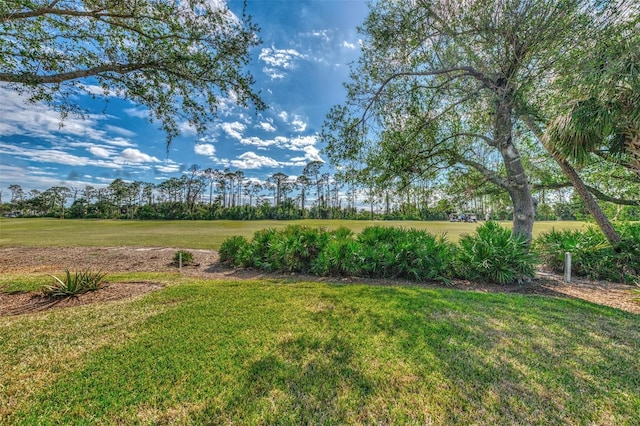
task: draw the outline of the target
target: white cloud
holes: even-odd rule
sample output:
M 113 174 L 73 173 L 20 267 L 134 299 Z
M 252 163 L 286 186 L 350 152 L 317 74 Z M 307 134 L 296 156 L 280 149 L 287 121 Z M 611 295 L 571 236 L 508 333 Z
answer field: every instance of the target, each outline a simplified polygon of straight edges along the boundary
M 291 149 L 296 150 L 304 150 L 306 147 L 315 145 L 318 141 L 318 137 L 315 135 L 309 135 L 305 136 L 301 136 L 290 139 L 288 145 Z
M 128 140 L 123 138 L 116 137 L 114 138 L 105 139 L 103 142 L 109 145 L 120 147 L 135 147 L 136 145 Z
M 150 118 L 149 113 L 146 109 L 136 108 L 127 108 L 122 111 L 131 117 L 141 118 L 144 119 L 148 119 Z
M 314 146 L 305 146 L 303 150 L 305 151 L 305 157 L 304 157 L 307 162 L 311 162 L 315 161 L 324 162 L 320 155 L 320 151 Z
M 175 173 L 180 171 L 180 166 L 176 163 L 171 161 L 167 161 L 164 165 L 155 166 L 155 170 L 162 173 Z
M 194 152 L 199 155 L 208 156 L 213 156 L 215 153 L 215 149 L 214 145 L 210 144 L 196 144 L 194 148 Z
M 265 131 L 269 132 L 273 132 L 277 130 L 276 129 L 271 122 L 260 122 L 259 125 L 259 127 Z
M 299 132 L 304 132 L 307 127 L 307 123 L 301 115 L 295 114 L 290 114 L 285 111 L 281 111 L 278 116 L 282 121 L 291 126 L 294 131 Z
M 195 127 L 190 124 L 190 123 L 185 121 L 179 124 L 178 127 L 179 132 L 183 135 L 193 135 L 197 134 L 197 131 Z
M 303 132 L 306 130 L 307 124 L 308 123 L 304 122 L 300 116 L 295 115 L 293 120 L 292 120 L 291 124 L 294 130 L 298 132 Z
M 120 156 L 123 159 L 127 161 L 136 163 L 157 162 L 161 162 L 157 158 L 144 153 L 137 149 L 133 148 L 128 148 L 123 150 Z
M 26 192 L 32 189 L 43 191 L 54 186 L 80 187 L 88 185 L 96 185 L 89 180 L 85 181 L 75 180 L 71 181 L 60 178 L 58 172 L 49 172 L 43 171 L 41 167 L 37 168 L 33 167 L 20 167 L 7 165 L 0 162 L 0 186 L 7 186 L 15 183 L 20 185 Z
M 0 87 L 0 116 L 3 120 L 0 124 L 0 136 L 26 135 L 47 140 L 57 139 L 60 135 L 84 137 L 96 140 L 103 138 L 106 133 L 95 129 L 97 122 L 105 117 L 87 113 L 84 118 L 69 116 L 62 121 L 59 113 L 53 110 L 43 103 L 26 104 L 25 99 L 16 92 L 9 89 Z
M 285 75 L 285 74 L 276 70 L 277 69 L 269 68 L 265 67 L 264 69 L 263 67 L 263 72 L 267 75 L 268 75 L 271 80 L 277 80 L 284 79 Z
M 348 41 L 343 41 L 342 46 L 343 47 L 349 49 L 354 50 L 356 49 L 356 45 L 352 43 L 346 42 Z
M 238 140 L 242 140 L 242 133 L 246 128 L 245 124 L 235 121 L 237 122 L 223 123 L 221 125 L 221 129 L 231 137 Z
M 265 167 L 277 167 L 281 164 L 272 158 L 258 155 L 253 152 L 246 152 L 238 157 L 238 160 L 232 160 L 230 164 L 234 167 L 242 169 L 255 169 Z
M 297 61 L 305 58 L 306 56 L 293 49 L 277 49 L 273 47 L 270 48 L 262 48 L 259 58 L 262 61 L 267 65 L 262 69 L 272 80 L 284 78 L 285 72 L 296 68 Z
M 110 158 L 113 153 L 110 151 L 102 147 L 98 146 L 92 146 L 88 148 L 86 150 L 95 156 L 101 158 Z
M 136 136 L 136 133 L 127 129 L 112 125 L 105 125 L 105 129 L 110 132 L 112 133 L 116 133 L 124 137 L 128 138 L 132 138 Z
M 0 143 L 0 154 L 6 154 L 31 161 L 42 163 L 48 163 L 61 164 L 67 166 L 93 166 L 119 169 L 122 166 L 111 161 L 104 161 L 92 159 L 87 157 L 82 157 L 65 152 L 58 149 L 43 149 L 39 148 L 33 149 L 21 147 Z

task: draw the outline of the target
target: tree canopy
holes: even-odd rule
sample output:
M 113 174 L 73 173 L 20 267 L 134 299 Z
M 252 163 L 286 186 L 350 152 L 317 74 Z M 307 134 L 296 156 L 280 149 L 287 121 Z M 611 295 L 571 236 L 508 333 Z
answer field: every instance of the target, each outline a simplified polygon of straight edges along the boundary
M 200 132 L 205 130 L 209 121 L 216 115 L 220 102 L 228 98 L 241 105 L 264 106 L 259 96 L 252 88 L 253 78 L 243 69 L 249 59 L 249 49 L 258 44 L 257 28 L 247 16 L 236 17 L 227 7 L 225 2 L 216 0 L 5 0 L 0 3 L 0 81 L 23 94 L 32 102 L 42 101 L 54 107 L 64 115 L 70 112 L 82 112 L 74 97 L 81 92 L 95 96 L 115 94 L 147 107 L 152 118 L 159 120 L 168 137 L 168 144 L 179 132 L 179 125 L 185 120 Z
M 480 173 L 484 178 L 508 193 L 513 205 L 514 232 L 530 238 L 535 209 L 522 150 L 528 131 L 526 122 L 531 112 L 544 110 L 550 95 L 560 98 L 557 94 L 563 87 L 555 80 L 568 52 L 580 52 L 596 39 L 604 39 L 605 31 L 623 12 L 622 2 L 601 2 L 586 0 L 507 0 L 498 2 L 487 0 L 415 0 L 408 2 L 377 0 L 370 5 L 370 14 L 360 30 L 364 36 L 362 58 L 353 67 L 347 102 L 331 110 L 323 132 L 329 157 L 335 164 L 345 160 L 364 162 L 367 169 L 382 177 L 403 175 L 410 178 L 455 164 Z

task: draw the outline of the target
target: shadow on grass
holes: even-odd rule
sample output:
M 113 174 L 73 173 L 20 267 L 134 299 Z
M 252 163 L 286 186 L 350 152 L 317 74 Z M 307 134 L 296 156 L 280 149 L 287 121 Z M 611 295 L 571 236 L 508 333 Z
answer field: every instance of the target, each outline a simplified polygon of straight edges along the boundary
M 640 407 L 640 360 L 638 356 L 640 320 L 637 316 L 577 301 L 519 295 L 485 294 L 447 290 L 358 286 L 341 286 L 253 282 L 210 285 L 188 285 L 169 288 L 147 297 L 148 304 L 181 299 L 174 308 L 146 321 L 134 340 L 94 353 L 74 371 L 40 392 L 13 420 L 25 423 L 96 421 L 109 423 L 252 424 L 404 424 L 408 423 L 463 424 L 519 423 L 524 424 L 601 423 L 632 424 Z

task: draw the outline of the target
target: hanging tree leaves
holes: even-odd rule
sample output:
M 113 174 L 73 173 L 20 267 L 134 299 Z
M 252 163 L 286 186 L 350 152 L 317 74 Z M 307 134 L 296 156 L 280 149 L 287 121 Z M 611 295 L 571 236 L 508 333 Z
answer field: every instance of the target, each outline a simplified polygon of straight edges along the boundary
M 216 115 L 220 102 L 229 97 L 239 105 L 263 108 L 264 104 L 252 88 L 253 78 L 243 70 L 249 59 L 248 50 L 259 43 L 257 28 L 247 16 L 236 17 L 222 0 L 6 0 L 0 3 L 0 81 L 24 95 L 30 102 L 44 102 L 56 108 L 64 116 L 70 112 L 81 113 L 74 96 L 83 93 L 95 96 L 115 94 L 147 107 L 152 117 L 160 121 L 167 134 L 168 144 L 179 132 L 179 122 L 186 121 L 200 132 L 205 130 L 208 122 Z

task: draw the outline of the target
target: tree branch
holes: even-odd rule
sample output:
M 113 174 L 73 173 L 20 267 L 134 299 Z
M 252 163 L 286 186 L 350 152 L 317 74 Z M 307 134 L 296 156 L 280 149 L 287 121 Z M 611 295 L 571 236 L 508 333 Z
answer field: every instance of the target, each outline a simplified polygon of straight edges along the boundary
M 13 83 L 34 84 L 56 84 L 66 81 L 95 76 L 108 72 L 114 72 L 119 74 L 123 74 L 142 69 L 157 66 L 156 62 L 150 62 L 146 63 L 120 64 L 106 64 L 82 70 L 77 70 L 68 72 L 49 75 L 38 75 L 31 73 L 23 73 L 19 74 L 7 73 L 0 73 L 0 81 Z
M 2 22 L 22 19 L 26 19 L 48 15 L 97 18 L 106 17 L 128 19 L 133 19 L 137 17 L 132 14 L 120 14 L 103 12 L 103 9 L 99 9 L 87 11 L 81 11 L 66 9 L 60 9 L 52 7 L 56 2 L 51 5 L 34 9 L 29 11 L 10 13 L 2 18 Z
M 425 77 L 449 74 L 457 72 L 461 72 L 461 74 L 451 78 L 451 80 L 460 77 L 470 76 L 475 78 L 480 81 L 486 88 L 492 84 L 491 80 L 471 66 L 463 66 L 461 67 L 452 67 L 433 70 L 429 71 L 403 72 L 395 73 L 385 79 L 368 103 L 362 114 L 362 121 L 364 121 L 366 115 L 370 108 L 377 100 L 388 84 L 392 81 L 400 77 Z
M 463 136 L 475 138 L 479 138 L 485 141 L 489 146 L 495 147 L 498 145 L 497 144 L 494 139 L 491 138 L 485 135 L 476 133 L 468 132 L 459 132 L 451 135 L 443 139 L 443 140 L 447 140 L 455 138 L 461 136 Z
M 507 181 L 501 178 L 493 171 L 489 169 L 482 164 L 478 162 L 465 158 L 461 156 L 456 156 L 455 160 L 460 163 L 467 166 L 472 167 L 481 173 L 486 179 L 510 193 L 513 189 L 512 188 Z
M 589 191 L 599 200 L 613 203 L 619 205 L 636 206 L 640 206 L 640 200 L 632 200 L 616 198 L 608 195 L 593 187 L 588 185 L 586 185 Z

